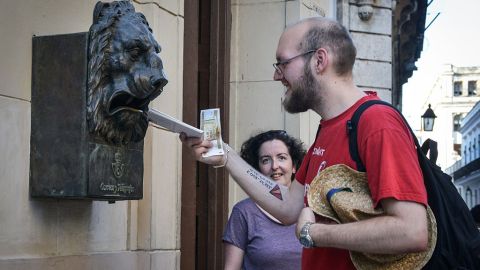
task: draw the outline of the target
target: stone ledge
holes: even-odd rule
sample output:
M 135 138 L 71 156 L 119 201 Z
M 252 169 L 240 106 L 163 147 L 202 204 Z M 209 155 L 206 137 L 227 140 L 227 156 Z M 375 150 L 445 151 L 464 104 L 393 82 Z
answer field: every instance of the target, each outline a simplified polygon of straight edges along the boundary
M 92 270 L 96 269 L 107 270 L 157 270 L 155 269 L 175 270 L 180 269 L 180 250 L 173 250 L 171 251 L 129 251 L 109 253 L 102 253 L 83 255 L 60 256 L 44 258 L 28 258 L 6 259 L 0 259 L 0 269 L 17 270 L 22 270 L 26 269 L 33 270 Z

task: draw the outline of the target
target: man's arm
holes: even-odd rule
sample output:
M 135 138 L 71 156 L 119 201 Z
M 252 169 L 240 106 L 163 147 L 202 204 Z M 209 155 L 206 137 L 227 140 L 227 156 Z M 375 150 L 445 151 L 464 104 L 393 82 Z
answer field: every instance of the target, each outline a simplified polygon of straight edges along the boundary
M 384 216 L 376 217 L 361 221 L 343 224 L 328 224 L 314 223 L 310 228 L 310 234 L 316 246 L 321 247 L 332 247 L 350 250 L 370 253 L 389 254 L 395 254 L 409 252 L 417 252 L 426 250 L 428 238 L 427 219 L 427 213 L 424 205 L 418 203 L 405 201 L 398 201 L 390 198 L 380 201 L 385 212 Z M 315 222 L 315 217 L 313 211 L 309 208 L 304 208 L 299 218 L 297 226 L 297 237 L 301 228 L 307 221 Z
M 304 186 L 294 180 L 289 188 L 278 184 L 274 181 L 256 170 L 247 163 L 232 149 L 226 143 L 224 146 L 226 150 L 226 154 L 222 156 L 214 156 L 206 158 L 202 157 L 202 153 L 206 153 L 211 146 L 211 142 L 197 138 L 187 138 L 181 134 L 180 139 L 192 152 L 198 161 L 212 165 L 218 165 L 225 164 L 225 168 L 229 171 L 233 178 L 250 197 L 264 209 L 285 224 L 292 224 L 296 222 L 299 214 L 304 205 L 303 201 L 304 197 Z

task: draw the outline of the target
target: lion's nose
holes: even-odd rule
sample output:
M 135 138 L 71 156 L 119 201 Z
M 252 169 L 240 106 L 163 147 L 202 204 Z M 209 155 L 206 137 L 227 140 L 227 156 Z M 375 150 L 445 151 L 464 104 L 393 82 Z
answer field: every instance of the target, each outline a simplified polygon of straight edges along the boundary
M 150 78 L 151 85 L 155 87 L 156 88 L 163 88 L 168 82 L 164 73 L 162 69 L 161 74 L 162 75 L 155 75 Z
M 163 63 L 161 59 L 157 54 L 153 53 L 151 53 L 149 57 L 149 63 L 151 68 L 158 69 L 163 69 Z
M 163 71 L 162 69 L 161 75 L 154 75 L 150 77 L 150 82 L 153 87 L 154 90 L 150 95 L 149 99 L 152 100 L 159 96 L 163 90 L 163 88 L 168 82 L 164 75 Z

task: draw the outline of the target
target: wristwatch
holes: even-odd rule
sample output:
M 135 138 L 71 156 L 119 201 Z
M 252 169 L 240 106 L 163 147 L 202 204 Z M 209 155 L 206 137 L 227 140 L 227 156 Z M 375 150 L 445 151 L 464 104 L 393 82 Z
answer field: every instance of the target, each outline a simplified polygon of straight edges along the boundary
M 313 240 L 309 233 L 310 226 L 315 223 L 311 222 L 306 222 L 303 226 L 300 232 L 299 239 L 300 243 L 306 248 L 310 248 L 315 247 L 314 241 Z

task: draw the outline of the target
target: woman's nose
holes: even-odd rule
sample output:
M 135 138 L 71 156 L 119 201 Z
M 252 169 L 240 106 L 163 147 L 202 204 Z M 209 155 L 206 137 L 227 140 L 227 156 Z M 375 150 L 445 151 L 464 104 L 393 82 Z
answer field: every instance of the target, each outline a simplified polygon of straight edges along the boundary
M 272 161 L 272 170 L 277 170 L 275 169 L 279 168 L 279 164 L 278 160 L 274 159 Z

